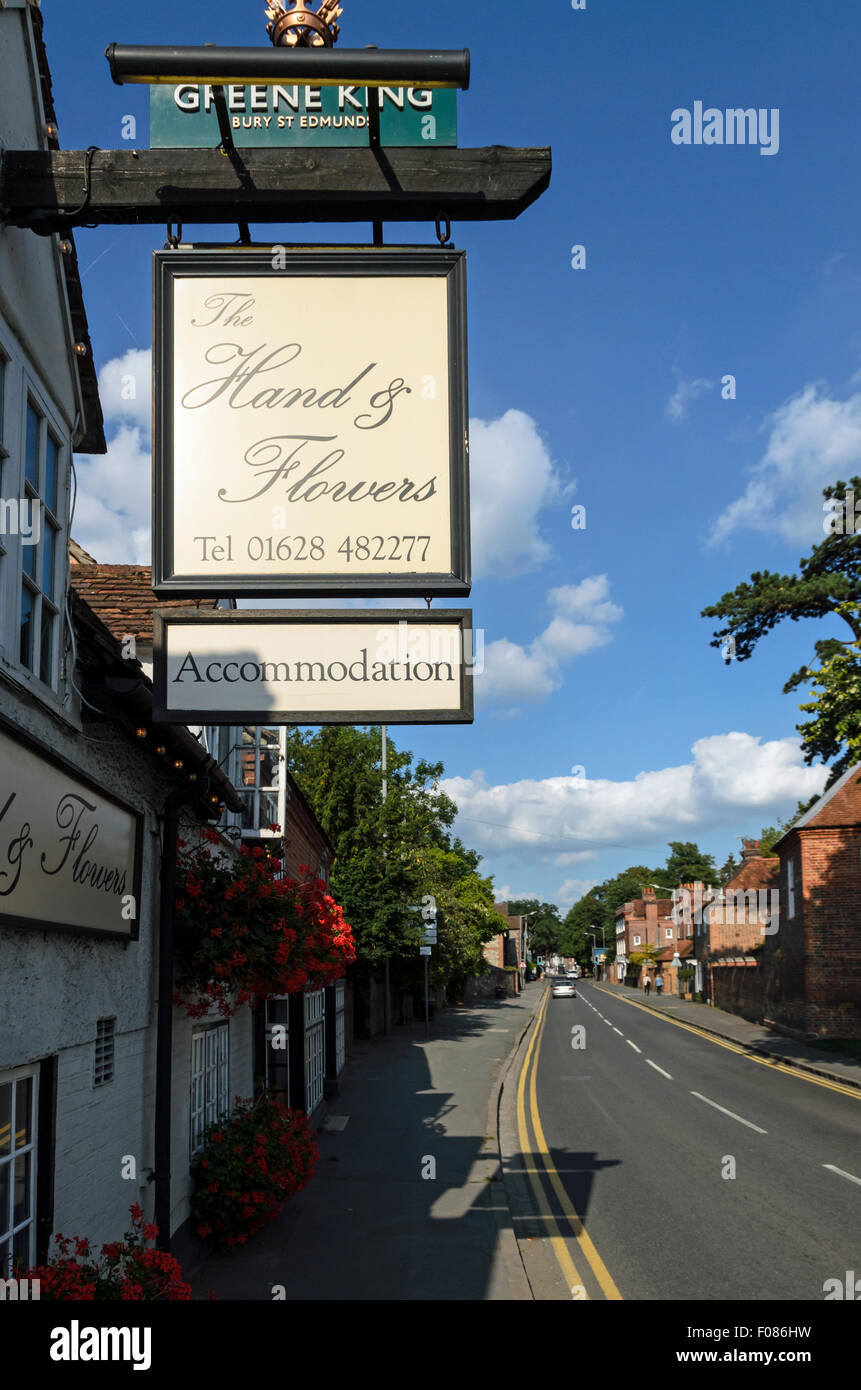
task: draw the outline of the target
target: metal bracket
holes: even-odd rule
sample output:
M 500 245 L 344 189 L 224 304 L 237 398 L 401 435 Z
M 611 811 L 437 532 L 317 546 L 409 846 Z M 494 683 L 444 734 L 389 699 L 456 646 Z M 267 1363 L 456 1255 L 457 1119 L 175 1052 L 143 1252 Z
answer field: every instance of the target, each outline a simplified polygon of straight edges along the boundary
M 166 229 L 166 240 L 165 249 L 177 249 L 181 241 L 183 228 L 182 223 L 178 222 L 176 234 L 173 230 L 173 221 L 168 221 Z
M 451 226 L 449 217 L 444 214 L 440 213 L 436 215 L 435 228 L 437 238 L 441 246 L 445 247 L 451 244 Z

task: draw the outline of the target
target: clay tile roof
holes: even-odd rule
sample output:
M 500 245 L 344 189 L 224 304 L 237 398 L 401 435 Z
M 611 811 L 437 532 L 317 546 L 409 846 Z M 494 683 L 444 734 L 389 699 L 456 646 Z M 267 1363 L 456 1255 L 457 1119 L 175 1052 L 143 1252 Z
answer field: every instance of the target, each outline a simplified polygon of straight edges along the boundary
M 129 636 L 151 645 L 153 637 L 153 610 L 157 607 L 214 609 L 217 605 L 217 599 L 185 600 L 159 600 L 151 589 L 151 566 L 135 565 L 106 565 L 76 560 L 71 567 L 71 585 L 116 639 Z
M 777 887 L 779 883 L 780 860 L 778 856 L 752 858 L 745 862 L 727 883 L 726 888 L 734 890 Z

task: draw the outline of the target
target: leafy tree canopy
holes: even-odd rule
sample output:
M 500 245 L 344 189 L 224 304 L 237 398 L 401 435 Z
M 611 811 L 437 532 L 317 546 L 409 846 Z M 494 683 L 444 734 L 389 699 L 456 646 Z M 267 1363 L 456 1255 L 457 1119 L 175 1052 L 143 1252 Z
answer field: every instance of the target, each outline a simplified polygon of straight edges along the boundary
M 759 571 L 702 612 L 702 616 L 723 620 L 713 635 L 712 645 L 725 651 L 727 662 L 749 660 L 761 638 L 787 618 L 795 622 L 805 618 L 839 617 L 850 631 L 844 638 L 828 637 L 814 642 L 816 665 L 805 664 L 790 676 L 783 689 L 787 694 L 802 686 L 812 686 L 812 699 L 799 708 L 815 717 L 799 725 L 805 762 L 833 761 L 828 786 L 861 758 L 861 718 L 858 697 L 861 686 L 861 534 L 854 532 L 855 515 L 843 516 L 843 500 L 850 491 L 861 499 L 861 477 L 855 475 L 848 485 L 841 480 L 823 490 L 826 507 L 832 508 L 829 534 L 799 561 L 798 573 L 789 575 Z

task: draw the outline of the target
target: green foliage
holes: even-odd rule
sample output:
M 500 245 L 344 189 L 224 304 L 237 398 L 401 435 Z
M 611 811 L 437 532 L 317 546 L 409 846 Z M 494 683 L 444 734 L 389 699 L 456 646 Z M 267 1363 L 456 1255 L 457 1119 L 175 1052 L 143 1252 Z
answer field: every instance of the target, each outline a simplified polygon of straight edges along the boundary
M 491 880 L 478 874 L 481 858 L 449 833 L 457 812 L 454 802 L 438 789 L 444 765 L 417 759 L 387 740 L 386 794 L 383 798 L 380 729 L 339 726 L 309 732 L 291 731 L 287 742 L 288 765 L 334 846 L 336 856 L 330 886 L 353 929 L 359 964 L 366 969 L 378 968 L 388 956 L 401 983 L 412 984 L 420 978 L 421 917 L 415 910 L 428 894 L 437 902 L 438 944 L 431 957 L 431 980 L 438 984 L 455 983 L 484 968 L 481 946 L 499 930 Z
M 858 698 L 861 669 L 861 534 L 832 532 L 799 562 L 799 573 L 788 575 L 757 572 L 702 612 L 702 616 L 725 620 L 713 635 L 712 645 L 720 648 L 732 638 L 736 660 L 749 660 L 761 638 L 786 619 L 821 618 L 834 614 L 848 625 L 852 638 L 827 637 L 814 643 L 816 665 L 806 664 L 789 677 L 783 691 L 788 694 L 801 686 L 813 685 L 813 698 L 798 708 L 815 717 L 798 726 L 806 762 L 837 760 L 831 768 L 830 786 L 846 769 L 861 760 L 861 715 Z M 823 490 L 825 501 L 841 499 L 850 488 L 861 496 L 861 477 L 854 476 L 848 485 L 841 480 Z
M 528 917 L 527 934 L 531 950 L 536 954 L 559 952 L 566 954 L 562 949 L 560 937 L 562 926 L 556 905 L 542 902 L 536 899 L 509 900 L 508 908 L 510 915 Z
M 696 844 L 691 842 L 669 842 L 669 848 L 671 852 L 667 859 L 666 868 L 662 870 L 658 881 L 665 883 L 671 889 L 685 882 L 713 883 L 717 872 L 713 856 L 702 853 Z

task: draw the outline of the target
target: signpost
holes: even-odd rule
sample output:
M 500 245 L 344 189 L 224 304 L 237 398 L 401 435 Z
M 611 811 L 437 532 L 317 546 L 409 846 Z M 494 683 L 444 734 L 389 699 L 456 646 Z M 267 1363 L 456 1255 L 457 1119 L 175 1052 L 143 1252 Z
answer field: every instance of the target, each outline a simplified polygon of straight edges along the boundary
M 335 249 L 321 247 L 286 251 L 227 249 L 155 252 L 154 591 L 162 597 L 402 594 L 464 596 L 470 592 L 465 286 L 465 253 L 447 249 Z
M 472 723 L 473 717 L 473 682 L 467 654 L 472 652 L 472 611 L 450 608 L 422 613 L 415 610 L 196 610 L 168 608 L 154 611 L 154 718 L 165 722 L 187 724 L 391 724 Z

